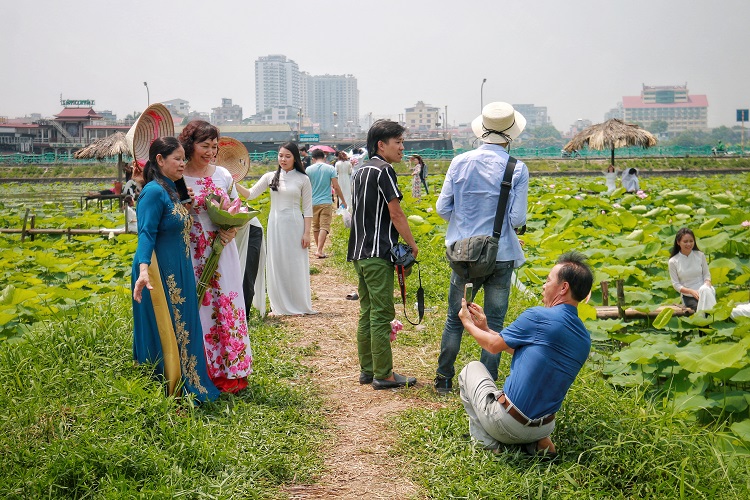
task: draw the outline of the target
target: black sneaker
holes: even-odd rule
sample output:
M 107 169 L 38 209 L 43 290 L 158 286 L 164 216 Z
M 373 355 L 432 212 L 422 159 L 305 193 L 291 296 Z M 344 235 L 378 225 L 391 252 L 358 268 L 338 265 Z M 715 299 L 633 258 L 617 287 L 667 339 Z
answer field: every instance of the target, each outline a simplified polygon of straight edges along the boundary
M 452 392 L 452 378 L 448 378 L 438 375 L 434 380 L 434 388 L 437 393 L 442 395 L 446 395 Z
M 373 374 L 368 374 L 364 372 L 361 372 L 359 378 L 359 383 L 363 385 L 366 384 L 371 384 L 373 381 Z
M 393 371 L 394 381 L 389 380 L 373 379 L 372 385 L 375 390 L 389 389 L 394 388 L 398 388 L 408 386 L 414 386 L 418 380 L 416 378 L 403 376 Z

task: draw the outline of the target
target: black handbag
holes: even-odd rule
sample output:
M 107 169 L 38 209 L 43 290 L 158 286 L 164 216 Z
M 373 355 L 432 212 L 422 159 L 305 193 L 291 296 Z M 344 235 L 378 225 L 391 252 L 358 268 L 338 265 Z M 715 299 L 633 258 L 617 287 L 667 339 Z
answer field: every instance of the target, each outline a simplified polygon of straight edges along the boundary
M 490 275 L 494 270 L 497 257 L 499 241 L 506 211 L 511 185 L 512 177 L 517 161 L 514 157 L 509 157 L 503 179 L 494 223 L 492 236 L 482 235 L 461 239 L 450 245 L 446 250 L 446 257 L 452 270 L 463 279 L 467 280 Z
M 417 298 L 418 320 L 416 323 L 410 320 L 406 311 L 406 286 L 405 279 L 409 274 L 413 265 L 418 263 L 413 254 L 410 246 L 404 243 L 398 243 L 390 249 L 390 254 L 395 266 L 399 284 L 404 312 L 405 319 L 412 325 L 418 325 L 422 322 L 424 315 L 424 291 L 421 281 L 421 272 L 418 265 L 417 267 L 419 280 L 419 286 L 417 290 Z

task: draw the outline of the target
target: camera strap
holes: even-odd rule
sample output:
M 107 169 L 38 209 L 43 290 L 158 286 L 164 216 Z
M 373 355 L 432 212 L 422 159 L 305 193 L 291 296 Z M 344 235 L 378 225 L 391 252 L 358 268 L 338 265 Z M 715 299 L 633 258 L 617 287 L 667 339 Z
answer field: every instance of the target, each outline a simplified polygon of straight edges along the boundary
M 416 265 L 418 274 L 419 284 L 417 291 L 417 298 L 418 320 L 416 323 L 410 320 L 407 313 L 406 302 L 405 271 L 404 266 L 400 265 L 395 266 L 401 293 L 405 319 L 411 324 L 416 326 L 422 322 L 424 314 L 424 290 L 421 281 L 421 272 L 419 268 L 419 263 L 415 261 L 414 265 Z

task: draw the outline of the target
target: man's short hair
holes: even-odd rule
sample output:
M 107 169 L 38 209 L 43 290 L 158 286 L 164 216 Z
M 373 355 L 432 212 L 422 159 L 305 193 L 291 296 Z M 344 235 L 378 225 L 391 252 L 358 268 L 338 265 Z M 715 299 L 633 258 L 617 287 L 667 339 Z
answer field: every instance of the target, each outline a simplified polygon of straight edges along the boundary
M 586 256 L 579 252 L 568 252 L 559 257 L 556 264 L 561 265 L 558 275 L 558 282 L 567 282 L 570 286 L 572 298 L 579 302 L 585 299 L 589 294 L 593 285 L 594 276 L 591 267 L 585 262 Z
M 320 149 L 314 149 L 310 154 L 310 156 L 314 159 L 323 159 L 326 157 L 326 153 Z
M 367 147 L 369 156 L 372 157 L 378 153 L 378 142 L 382 141 L 386 142 L 393 138 L 398 138 L 403 136 L 406 129 L 400 124 L 391 120 L 385 119 L 379 119 L 373 123 L 368 132 L 367 139 Z
M 299 150 L 301 152 L 307 152 L 309 148 L 309 145 L 306 144 L 301 146 L 300 145 Z

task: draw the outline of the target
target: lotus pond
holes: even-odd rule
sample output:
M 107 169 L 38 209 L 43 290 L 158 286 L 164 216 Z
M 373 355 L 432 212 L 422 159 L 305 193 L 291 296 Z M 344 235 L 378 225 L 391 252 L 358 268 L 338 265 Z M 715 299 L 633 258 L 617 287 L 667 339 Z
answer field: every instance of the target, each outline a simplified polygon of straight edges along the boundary
M 595 288 L 589 304 L 579 308 L 596 346 L 592 361 L 610 383 L 619 386 L 645 386 L 667 404 L 701 422 L 716 419 L 726 422 L 734 436 L 724 444 L 739 451 L 750 446 L 750 356 L 750 321 L 728 319 L 733 305 L 748 301 L 750 290 L 750 175 L 735 176 L 647 178 L 641 183 L 645 191 L 636 195 L 616 191 L 608 196 L 602 179 L 531 177 L 528 231 L 523 237 L 527 262 L 518 272 L 518 280 L 532 292 L 539 290 L 547 271 L 562 251 L 578 250 L 586 254 L 596 273 Z M 61 315 L 77 314 L 83 306 L 129 291 L 131 258 L 136 244 L 135 235 L 65 237 L 42 235 L 20 242 L 20 235 L 2 234 L 0 244 L 0 340 L 22 335 L 34 322 L 54 320 Z M 599 282 L 624 279 L 626 305 L 647 311 L 680 301 L 669 280 L 667 261 L 676 230 L 685 225 L 694 230 L 701 250 L 706 252 L 719 304 L 707 318 L 677 318 L 665 313 L 653 320 L 596 320 L 594 306 L 603 304 Z M 79 209 L 78 194 L 102 187 L 70 183 L 39 185 L 10 183 L 0 185 L 0 227 L 20 228 L 27 207 L 36 215 L 36 227 L 112 228 L 123 226 L 124 216 L 116 210 Z M 449 270 L 441 255 L 446 223 L 433 212 L 435 194 L 413 201 L 402 177 L 405 209 L 420 247 L 428 306 L 445 301 L 444 277 Z M 255 203 L 265 214 L 266 196 Z

